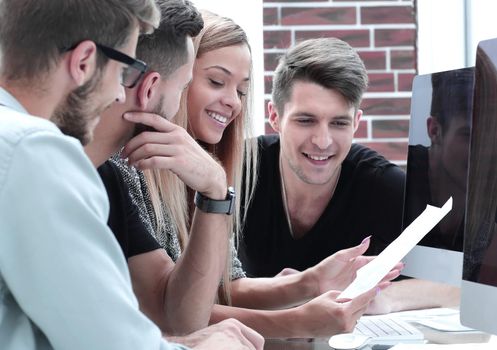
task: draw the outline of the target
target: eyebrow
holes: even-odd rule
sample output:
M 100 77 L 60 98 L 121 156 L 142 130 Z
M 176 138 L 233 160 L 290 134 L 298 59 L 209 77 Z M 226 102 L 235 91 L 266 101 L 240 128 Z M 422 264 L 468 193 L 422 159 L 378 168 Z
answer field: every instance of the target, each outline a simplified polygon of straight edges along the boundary
M 317 118 L 319 117 L 310 112 L 302 111 L 297 111 L 294 113 L 292 113 L 292 116 L 297 117 L 308 117 Z M 331 119 L 336 120 L 345 120 L 352 121 L 353 119 L 353 117 L 352 116 L 344 115 L 337 115 L 339 116 L 335 116 Z
M 212 66 L 211 66 L 204 68 L 204 70 L 215 69 L 223 71 L 226 74 L 230 76 L 233 74 L 230 71 L 224 67 L 218 65 L 214 65 Z M 249 81 L 249 77 L 247 77 L 242 80 L 244 81 Z

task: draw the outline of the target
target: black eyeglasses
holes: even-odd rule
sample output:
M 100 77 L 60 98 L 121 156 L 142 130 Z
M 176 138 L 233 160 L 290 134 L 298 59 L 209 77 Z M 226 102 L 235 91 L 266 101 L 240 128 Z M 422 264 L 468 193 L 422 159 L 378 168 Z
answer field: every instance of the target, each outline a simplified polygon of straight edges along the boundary
M 129 88 L 133 88 L 139 81 L 147 69 L 147 64 L 140 60 L 131 57 L 121 52 L 109 47 L 96 43 L 97 48 L 101 50 L 103 54 L 109 58 L 127 65 L 122 74 L 121 81 L 122 85 Z
M 127 65 L 123 71 L 121 77 L 121 84 L 126 87 L 131 88 L 135 87 L 147 69 L 147 64 L 140 60 L 131 57 L 121 52 L 109 47 L 96 43 L 95 43 L 98 49 L 108 58 L 123 63 Z M 63 48 L 62 51 L 70 51 L 74 49 L 79 43 L 67 48 Z

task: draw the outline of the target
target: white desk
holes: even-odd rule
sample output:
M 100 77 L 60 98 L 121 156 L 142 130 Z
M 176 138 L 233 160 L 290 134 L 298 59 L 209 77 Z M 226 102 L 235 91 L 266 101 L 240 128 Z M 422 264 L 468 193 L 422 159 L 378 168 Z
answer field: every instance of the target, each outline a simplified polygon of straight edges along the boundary
M 396 313 L 397 316 L 411 323 L 417 328 L 422 331 L 428 344 L 447 344 L 446 350 L 459 350 L 466 349 L 476 350 L 497 349 L 497 337 L 480 332 L 442 332 L 413 322 L 413 320 L 420 320 L 423 316 L 428 318 L 437 311 L 433 309 L 431 310 L 421 310 Z M 265 350 L 331 350 L 328 344 L 328 339 L 323 339 L 313 338 L 311 339 L 266 339 Z M 431 350 L 439 349 L 437 348 L 426 347 L 426 344 L 415 344 L 413 345 L 404 345 L 401 347 L 397 346 L 396 350 Z M 385 346 L 374 345 L 362 347 L 361 350 L 381 350 L 389 348 Z M 480 345 L 471 346 L 468 344 L 476 344 Z M 461 344 L 457 347 L 453 344 Z M 420 347 L 417 345 L 425 345 Z M 451 344 L 450 348 L 448 344 Z

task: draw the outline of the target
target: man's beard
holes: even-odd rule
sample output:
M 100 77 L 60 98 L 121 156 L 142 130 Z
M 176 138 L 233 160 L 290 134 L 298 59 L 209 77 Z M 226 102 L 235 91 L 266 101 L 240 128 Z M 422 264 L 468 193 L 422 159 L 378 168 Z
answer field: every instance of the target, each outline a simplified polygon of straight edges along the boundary
M 165 98 L 163 94 L 159 100 L 159 101 L 150 111 L 150 113 L 156 114 L 161 116 L 167 119 L 163 110 L 163 106 Z M 141 133 L 147 131 L 156 131 L 154 128 L 147 125 L 141 124 L 140 125 L 139 123 L 135 125 L 134 131 L 132 137 L 136 136 Z
M 101 82 L 102 78 L 102 73 L 99 69 L 88 82 L 72 91 L 62 103 L 56 109 L 51 119 L 59 128 L 65 134 L 76 138 L 84 145 L 88 144 L 91 140 L 93 130 L 97 123 L 92 123 L 99 114 L 98 107 L 93 105 L 95 101 L 94 97 Z

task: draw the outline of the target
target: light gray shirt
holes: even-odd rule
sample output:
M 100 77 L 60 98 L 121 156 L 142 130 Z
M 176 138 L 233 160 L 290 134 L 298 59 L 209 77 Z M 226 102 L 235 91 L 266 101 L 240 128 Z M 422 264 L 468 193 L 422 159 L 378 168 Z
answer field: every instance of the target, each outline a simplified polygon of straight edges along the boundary
M 105 189 L 95 169 L 85 154 L 81 145 L 76 139 L 63 135 L 55 125 L 47 120 L 28 115 L 25 109 L 6 91 L 0 88 L 0 136 L 0 346 L 1 350 L 37 349 L 86 350 L 103 349 L 107 350 L 144 349 L 185 349 L 181 346 L 170 344 L 163 340 L 159 329 L 138 310 L 138 303 L 132 291 L 127 264 L 116 240 L 106 224 L 109 210 Z

